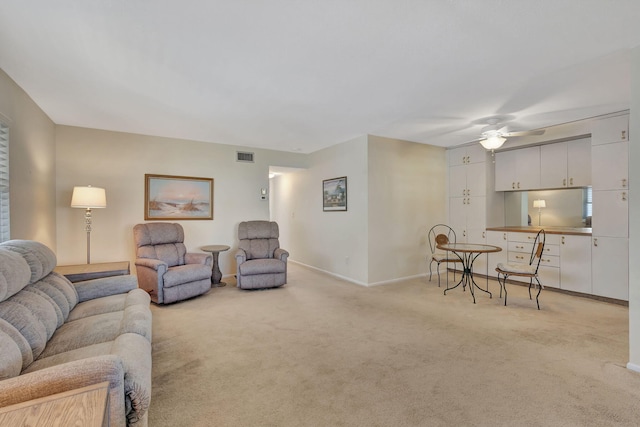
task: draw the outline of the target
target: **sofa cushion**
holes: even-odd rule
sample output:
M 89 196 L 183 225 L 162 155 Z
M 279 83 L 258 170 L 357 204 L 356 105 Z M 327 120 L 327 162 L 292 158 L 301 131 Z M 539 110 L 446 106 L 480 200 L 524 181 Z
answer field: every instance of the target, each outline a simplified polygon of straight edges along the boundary
M 254 275 L 259 274 L 263 274 L 284 273 L 286 270 L 286 265 L 283 261 L 276 259 L 253 259 L 240 264 L 239 269 L 242 276 Z
M 114 340 L 119 335 L 123 312 L 113 312 L 92 316 L 66 323 L 59 328 L 49 342 L 47 343 L 46 348 L 42 353 L 41 357 L 47 357 L 87 346 Z
M 75 307 L 78 302 L 78 295 L 74 285 L 70 283 L 67 279 L 57 273 L 53 272 L 41 280 L 29 286 L 39 290 L 47 294 L 54 302 L 61 312 L 63 317 L 63 322 L 66 321 L 70 313 Z
M 28 341 L 35 359 L 42 353 L 47 343 L 55 331 L 58 323 L 58 316 L 51 302 L 41 295 L 23 290 L 18 293 L 7 300 L 0 303 L 0 317 L 15 327 L 25 338 Z
M 56 354 L 46 357 L 42 357 L 32 363 L 22 372 L 23 374 L 28 373 L 69 362 L 88 358 L 109 354 L 114 341 L 107 341 L 107 342 L 95 344 Z
M 28 284 L 35 283 L 52 272 L 56 265 L 56 257 L 52 250 L 43 244 L 39 242 L 27 240 L 10 240 L 0 244 L 1 247 L 20 254 L 26 261 L 31 271 L 31 277 Z
M 18 345 L 11 336 L 0 330 L 0 349 L 3 349 L 0 353 L 0 381 L 19 375 L 22 368 L 22 354 Z
M 31 276 L 31 272 L 29 266 L 22 256 L 12 251 L 4 250 L 0 247 L 0 301 L 4 301 L 24 288 L 29 282 Z
M 200 264 L 188 264 L 186 265 L 176 266 L 169 268 L 163 277 L 164 287 L 166 288 L 184 284 L 190 282 L 207 279 L 210 279 L 212 272 L 211 267 Z
M 34 359 L 32 350 L 27 340 L 15 327 L 0 317 L 0 333 L 4 334 L 6 337 L 11 338 L 20 352 L 21 356 L 20 370 L 32 363 Z M 15 368 L 7 367 L 3 365 L 0 369 L 5 371 L 3 372 L 10 372 Z M 3 362 L 12 363 L 12 359 L 8 358 L 3 360 Z M 5 346 L 0 346 L 4 351 Z

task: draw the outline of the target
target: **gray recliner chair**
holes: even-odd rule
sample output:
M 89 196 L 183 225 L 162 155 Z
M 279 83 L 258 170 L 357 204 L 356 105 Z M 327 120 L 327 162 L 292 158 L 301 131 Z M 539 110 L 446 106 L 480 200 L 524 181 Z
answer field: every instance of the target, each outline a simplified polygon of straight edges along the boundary
M 238 228 L 239 248 L 235 255 L 237 263 L 237 286 L 242 289 L 257 289 L 278 287 L 284 285 L 287 280 L 287 259 L 290 254 L 279 246 L 279 230 L 277 222 L 261 221 L 248 221 L 240 223 Z
M 212 262 L 212 255 L 204 253 L 187 253 L 184 243 L 184 231 L 180 224 L 159 222 L 155 223 L 138 224 L 133 227 L 137 258 L 135 262 L 139 286 L 150 294 L 152 301 L 158 304 L 166 304 L 186 299 L 200 295 L 211 289 Z

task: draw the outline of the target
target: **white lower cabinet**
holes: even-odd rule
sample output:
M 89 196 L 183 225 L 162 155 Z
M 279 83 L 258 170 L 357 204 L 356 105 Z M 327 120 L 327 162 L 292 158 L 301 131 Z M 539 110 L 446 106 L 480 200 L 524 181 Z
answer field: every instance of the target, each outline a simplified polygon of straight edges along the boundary
M 486 254 L 485 257 L 488 257 L 488 275 L 491 277 L 497 277 L 497 273 L 495 269 L 498 263 L 506 263 L 508 258 L 508 247 L 507 232 L 497 231 L 492 231 L 488 230 L 486 233 L 486 244 L 500 247 L 503 251 Z
M 595 236 L 591 239 L 593 243 L 591 248 L 592 260 L 591 270 L 592 272 L 592 292 L 596 295 L 628 301 L 629 297 L 629 281 L 628 277 L 629 265 L 629 256 L 628 239 L 612 237 Z
M 590 294 L 592 293 L 591 256 L 592 258 L 591 243 L 591 236 L 563 235 L 560 240 L 560 258 L 561 262 L 560 267 L 561 274 L 560 279 L 561 289 Z
M 560 287 L 560 250 L 559 252 L 560 235 L 547 234 L 543 254 L 541 258 L 540 265 L 538 272 L 539 279 L 543 286 L 558 288 Z M 533 250 L 533 245 L 537 233 L 508 232 L 508 262 L 515 263 L 528 264 Z M 511 276 L 510 279 L 529 283 L 529 278 L 515 276 Z

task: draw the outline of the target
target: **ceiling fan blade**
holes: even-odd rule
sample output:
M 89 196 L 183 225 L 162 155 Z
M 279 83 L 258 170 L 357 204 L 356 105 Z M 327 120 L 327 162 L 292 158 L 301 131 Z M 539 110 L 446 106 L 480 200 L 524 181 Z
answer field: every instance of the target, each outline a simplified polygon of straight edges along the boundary
M 513 137 L 524 136 L 541 135 L 545 133 L 545 130 L 533 130 L 529 131 L 525 131 L 509 132 L 502 135 L 505 137 Z

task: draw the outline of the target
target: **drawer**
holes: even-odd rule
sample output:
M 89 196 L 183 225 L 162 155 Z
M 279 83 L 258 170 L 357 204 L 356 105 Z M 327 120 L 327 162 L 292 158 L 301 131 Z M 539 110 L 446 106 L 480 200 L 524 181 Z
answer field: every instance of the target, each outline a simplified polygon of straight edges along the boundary
M 509 263 L 513 263 L 528 264 L 529 262 L 530 257 L 530 253 L 520 252 L 511 252 L 511 250 L 508 254 L 508 261 Z
M 540 266 L 552 267 L 559 268 L 560 266 L 560 258 L 557 256 L 550 256 L 545 254 L 541 257 Z
M 531 254 L 533 243 L 527 242 L 521 242 L 509 241 L 508 244 L 508 251 L 511 252 L 515 252 L 522 253 Z
M 559 256 L 560 254 L 560 249 L 559 245 L 549 244 L 545 244 L 543 252 L 546 255 L 555 256 Z
M 535 240 L 537 233 L 508 232 L 508 238 L 509 242 L 532 242 Z M 545 240 L 545 245 L 559 245 L 561 236 L 557 234 L 548 234 L 547 232 Z

